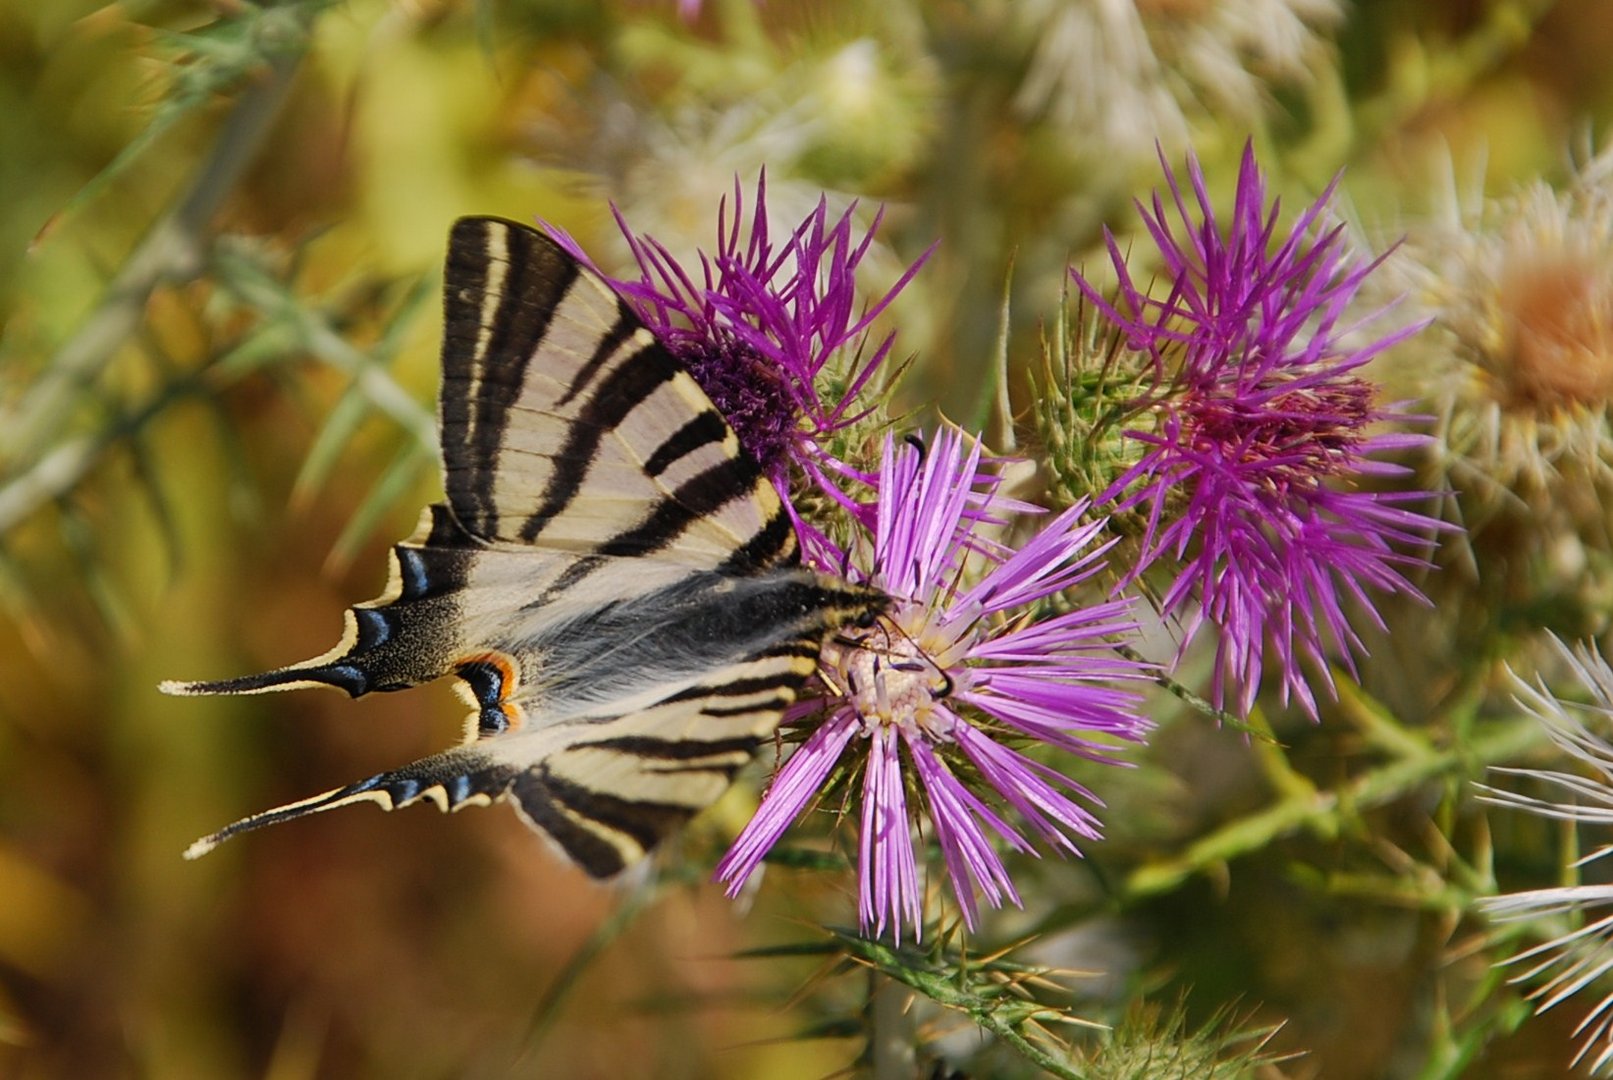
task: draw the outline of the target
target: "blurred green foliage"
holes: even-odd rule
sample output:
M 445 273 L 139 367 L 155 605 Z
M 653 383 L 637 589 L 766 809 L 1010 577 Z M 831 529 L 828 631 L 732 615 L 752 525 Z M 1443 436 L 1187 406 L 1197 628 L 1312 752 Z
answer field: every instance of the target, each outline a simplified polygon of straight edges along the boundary
M 822 1076 L 863 1063 L 872 970 L 915 971 L 882 948 L 810 929 L 852 920 L 844 874 L 781 867 L 737 906 L 694 873 L 639 893 L 598 890 L 548 856 L 510 814 L 349 813 L 255 836 L 194 865 L 177 855 L 192 838 L 234 817 L 420 756 L 455 739 L 462 708 L 443 687 L 353 703 L 325 694 L 178 703 L 155 693 L 158 680 L 264 670 L 333 641 L 343 606 L 377 592 L 384 552 L 435 491 L 436 268 L 449 221 L 466 212 L 555 220 L 619 267 L 606 200 L 679 251 L 710 240 L 717 200 L 766 164 L 775 207 L 831 193 L 890 205 L 874 273 L 889 279 L 938 236 L 942 248 L 893 311 L 900 349 L 918 354 L 910 400 L 967 420 L 986 414 L 1007 288 L 1010 400 L 1030 394 L 1067 259 L 1093 259 L 1102 226 L 1131 228 L 1130 200 L 1155 184 L 1154 140 L 1174 159 L 1190 141 L 1219 191 L 1246 137 L 1297 206 L 1343 167 L 1350 210 L 1380 244 L 1421 212 L 1443 163 L 1486 159 L 1491 191 L 1564 169 L 1613 119 L 1613 23 L 1602 0 L 1365 0 L 1313 25 L 1303 75 L 1262 75 L 1255 49 L 1256 97 L 1228 104 L 1171 42 L 1235 0 L 1139 1 L 1174 68 L 1175 113 L 1139 127 L 1140 150 L 1097 137 L 1060 94 L 1084 92 L 1112 115 L 1136 105 L 1121 76 L 1052 55 L 1056 21 L 1101 6 L 1081 0 L 789 4 L 718 0 L 684 22 L 671 2 L 100 0 L 0 1 L 0 933 L 0 1075 L 22 1077 Z M 1273 716 L 1270 740 L 1217 730 L 1161 693 L 1159 738 L 1135 773 L 1103 778 L 1110 838 L 1083 862 L 1023 868 L 1028 903 L 987 928 L 993 944 L 1033 935 L 1022 966 L 946 988 L 897 977 L 948 1008 L 914 1015 L 935 1053 L 995 1076 L 1033 1066 L 984 1045 L 967 1016 L 1025 1034 L 980 1001 L 1030 983 L 1056 1003 L 1021 1005 L 1021 1020 L 1075 1014 L 1121 1026 L 1113 1036 L 1049 1025 L 1090 1057 L 1090 1075 L 1196 1075 L 1228 1054 L 1250 1063 L 1225 1076 L 1556 1077 L 1567 1069 L 1572 1013 L 1534 1021 L 1490 965 L 1508 946 L 1469 918 L 1471 898 L 1507 881 L 1552 881 L 1566 840 L 1539 821 L 1485 820 L 1465 782 L 1536 745 L 1499 695 L 1493 654 L 1409 676 L 1346 698 L 1320 726 Z M 735 792 L 684 843 L 688 866 L 707 866 L 755 790 Z M 1209 1045 L 1154 1058 L 1139 1045 L 1209 1030 Z M 1185 1003 L 1165 1018 L 1138 1008 L 1143 997 Z

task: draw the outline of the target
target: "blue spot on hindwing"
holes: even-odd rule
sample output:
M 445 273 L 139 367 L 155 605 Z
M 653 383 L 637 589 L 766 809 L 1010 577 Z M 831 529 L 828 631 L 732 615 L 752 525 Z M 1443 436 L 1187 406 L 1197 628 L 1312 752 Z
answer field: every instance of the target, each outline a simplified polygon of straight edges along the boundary
M 386 787 L 393 800 L 395 805 L 401 805 L 416 797 L 422 789 L 423 785 L 416 779 L 405 777 L 399 777 Z
M 400 571 L 401 585 L 400 600 L 407 601 L 417 600 L 425 596 L 429 589 L 429 581 L 423 558 L 418 551 L 405 547 L 398 547 L 396 553 Z
M 373 608 L 354 608 L 353 612 L 357 623 L 357 639 L 349 655 L 366 653 L 384 645 L 392 638 L 394 631 L 393 619 L 386 611 Z
M 322 681 L 345 691 L 351 696 L 356 697 L 369 691 L 369 678 L 361 668 L 353 664 L 338 663 L 321 668 L 309 669 L 306 674 L 308 678 Z

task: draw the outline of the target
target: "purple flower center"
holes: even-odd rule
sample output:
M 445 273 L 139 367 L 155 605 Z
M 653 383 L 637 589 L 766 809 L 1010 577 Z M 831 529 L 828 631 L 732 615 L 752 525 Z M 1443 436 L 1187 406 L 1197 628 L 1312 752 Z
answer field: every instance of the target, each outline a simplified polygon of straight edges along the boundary
M 672 345 L 672 350 L 733 428 L 740 443 L 769 477 L 778 477 L 786 471 L 797 435 L 798 407 L 786 377 L 777 364 L 731 337 L 696 339 L 692 336 Z
M 1199 452 L 1212 452 L 1235 466 L 1258 466 L 1274 487 L 1286 491 L 1315 490 L 1324 476 L 1353 470 L 1366 427 L 1375 417 L 1373 385 L 1360 378 L 1332 376 L 1328 381 L 1265 387 L 1254 393 L 1229 386 L 1205 394 L 1191 394 L 1180 410 L 1182 428 L 1178 443 Z

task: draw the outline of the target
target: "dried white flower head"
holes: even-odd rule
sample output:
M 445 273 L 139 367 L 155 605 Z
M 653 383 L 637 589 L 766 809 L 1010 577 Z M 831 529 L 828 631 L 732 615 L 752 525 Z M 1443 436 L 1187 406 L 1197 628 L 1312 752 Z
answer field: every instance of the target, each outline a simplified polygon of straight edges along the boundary
M 1490 200 L 1464 198 L 1450 181 L 1443 206 L 1429 222 L 1414 225 L 1375 283 L 1389 296 L 1404 295 L 1407 315 L 1432 317 L 1435 327 L 1388 359 L 1379 373 L 1391 386 L 1423 402 L 1437 416 L 1437 466 L 1449 484 L 1465 494 L 1465 513 L 1482 516 L 1509 505 L 1551 515 L 1550 527 L 1567 522 L 1605 534 L 1605 499 L 1613 490 L 1613 429 L 1608 420 L 1613 397 L 1613 153 L 1611 149 L 1579 171 L 1561 192 L 1540 180 L 1507 197 Z
M 1035 41 L 1031 64 L 1014 104 L 1022 113 L 1045 116 L 1056 124 L 1078 130 L 1105 154 L 1134 159 L 1151 156 L 1157 143 L 1169 151 L 1183 147 L 1194 122 L 1209 116 L 1234 127 L 1254 127 L 1271 101 L 1268 84 L 1303 85 L 1313 79 L 1330 30 L 1343 16 L 1337 0 L 1020 0 L 1011 6 L 1016 27 Z
M 1613 988 L 1606 979 L 1613 971 L 1613 885 L 1572 885 L 1524 891 L 1480 900 L 1480 907 L 1498 922 L 1524 922 L 1563 917 L 1584 918 L 1583 924 L 1514 956 L 1508 963 L 1524 967 L 1511 981 L 1533 985 L 1530 995 L 1538 1014 L 1600 983 L 1603 994 L 1574 1030 L 1582 1040 L 1574 1061 L 1586 1061 L 1597 1074 L 1613 1063 Z M 1613 670 L 1594 645 L 1582 644 L 1572 650 L 1554 639 L 1558 654 L 1591 697 L 1587 704 L 1570 704 L 1553 695 L 1542 678 L 1534 686 L 1514 674 L 1518 703 L 1544 726 L 1552 741 L 1566 754 L 1590 767 L 1595 776 L 1544 769 L 1498 769 L 1493 771 L 1524 777 L 1564 793 L 1562 801 L 1482 785 L 1486 801 L 1529 811 L 1545 817 L 1595 825 L 1613 825 L 1613 748 L 1605 736 L 1613 727 Z M 1613 852 L 1613 846 L 1601 846 L 1574 864 L 1576 868 Z

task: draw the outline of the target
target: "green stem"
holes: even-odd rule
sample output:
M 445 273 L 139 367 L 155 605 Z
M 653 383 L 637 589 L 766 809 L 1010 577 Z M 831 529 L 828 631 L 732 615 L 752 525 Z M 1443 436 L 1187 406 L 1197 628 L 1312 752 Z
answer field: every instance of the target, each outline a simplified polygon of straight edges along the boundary
M 421 447 L 435 454 L 438 441 L 436 417 L 395 380 L 373 355 L 354 345 L 335 328 L 326 314 L 300 303 L 281 281 L 236 264 L 227 275 L 228 283 L 242 299 L 272 321 L 290 327 L 299 348 L 352 378 L 355 388 L 373 406 L 408 432 Z
M 975 1021 L 1006 1042 L 1025 1058 L 1061 1080 L 1086 1080 L 1085 1075 L 1074 1067 L 1070 1062 L 1053 1056 L 1027 1038 L 1014 1026 L 989 1013 L 975 1016 Z
M 68 494 L 104 459 L 111 448 L 138 435 L 149 423 L 178 401 L 201 392 L 208 386 L 204 375 L 189 375 L 174 381 L 106 432 L 85 435 L 62 441 L 52 448 L 31 467 L 16 474 L 0 486 L 0 538 L 5 536 L 42 506 Z
M 1112 646 L 1116 653 L 1136 663 L 1148 665 L 1146 677 L 1193 709 L 1213 719 L 1220 725 L 1236 730 L 1257 740 L 1276 745 L 1276 740 L 1266 725 L 1246 722 L 1233 713 L 1218 707 L 1169 675 L 1165 671 L 1154 666 L 1138 651 L 1127 645 L 1117 643 Z
M 1000 988 L 987 996 L 968 988 L 962 968 L 952 966 L 952 961 L 925 961 L 856 932 L 825 927 L 849 956 L 867 965 L 875 978 L 887 984 L 875 987 L 875 1011 L 879 1008 L 878 995 L 894 990 L 893 1008 L 905 1009 L 908 996 L 900 987 L 917 991 L 940 1006 L 957 1011 L 993 1033 L 1039 1067 L 1064 1080 L 1085 1080 L 1085 1076 L 1069 1061 L 1049 1052 L 1026 1036 L 1026 1029 L 1043 1021 L 1071 1019 L 1059 1011 L 1002 993 Z M 871 1044 L 875 1078 L 914 1076 L 916 1062 L 908 1059 L 905 1072 L 879 1072 L 878 1046 Z M 917 1041 L 909 1027 L 902 1035 L 910 1048 Z M 903 1024 L 912 1023 L 904 1014 L 900 1019 Z
M 1294 793 L 1258 812 L 1228 824 L 1193 843 L 1180 857 L 1159 861 L 1132 871 L 1121 893 L 1129 901 L 1169 891 L 1188 878 L 1208 868 L 1262 848 L 1281 836 L 1320 825 L 1344 808 L 1369 807 L 1385 803 L 1416 786 L 1460 768 L 1471 768 L 1474 763 L 1487 765 L 1509 760 L 1540 740 L 1540 725 L 1532 717 L 1523 717 L 1494 727 L 1463 746 L 1408 754 L 1366 774 L 1340 790 Z

